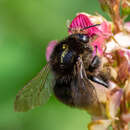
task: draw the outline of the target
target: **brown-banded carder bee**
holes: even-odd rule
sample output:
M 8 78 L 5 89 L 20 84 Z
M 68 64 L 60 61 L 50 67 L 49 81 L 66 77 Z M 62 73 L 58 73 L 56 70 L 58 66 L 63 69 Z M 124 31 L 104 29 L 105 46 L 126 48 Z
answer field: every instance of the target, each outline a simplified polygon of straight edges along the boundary
M 18 112 L 24 111 L 22 112 L 27 111 L 37 106 L 39 106 L 45 103 L 49 98 L 52 92 L 54 92 L 54 95 L 62 102 L 70 106 L 79 108 L 83 109 L 96 102 L 98 102 L 97 100 L 96 92 L 92 83 L 90 82 L 94 82 L 103 86 L 104 87 L 109 87 L 109 83 L 107 78 L 100 68 L 101 62 L 101 61 L 98 55 L 93 55 L 93 48 L 90 43 L 89 41 L 90 39 L 89 35 L 82 33 L 78 32 L 80 33 L 74 33 L 70 35 L 63 40 L 59 41 L 55 47 L 54 48 L 49 61 L 43 69 L 39 72 L 37 76 L 28 83 L 24 88 L 19 91 L 16 97 L 15 104 L 15 111 L 20 111 Z M 98 25 L 94 25 L 92 26 L 87 27 L 84 29 L 90 28 Z M 52 82 L 49 78 L 52 77 L 53 75 L 53 85 Z

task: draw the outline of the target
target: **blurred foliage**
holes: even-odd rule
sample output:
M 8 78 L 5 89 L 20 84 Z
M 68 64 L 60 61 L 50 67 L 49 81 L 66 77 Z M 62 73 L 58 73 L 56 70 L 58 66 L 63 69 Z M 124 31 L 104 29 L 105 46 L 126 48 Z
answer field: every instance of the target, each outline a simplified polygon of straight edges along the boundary
M 61 103 L 56 100 L 53 96 L 48 103 L 42 107 L 42 106 L 35 109 L 26 113 L 18 113 L 14 112 L 13 105 L 14 100 L 17 92 L 30 80 L 35 76 L 46 63 L 45 56 L 45 50 L 48 42 L 52 40 L 58 39 L 59 40 L 67 36 L 66 20 L 68 19 L 72 20 L 77 12 L 83 12 L 92 13 L 96 12 L 100 13 L 104 16 L 107 16 L 101 10 L 99 4 L 97 0 L 81 0 L 77 1 L 73 0 L 53 0 L 20 0 L 22 1 L 14 0 L 0 0 L 0 130 L 56 130 L 82 130 L 86 129 L 87 123 L 90 121 L 90 117 L 87 112 L 68 107 Z M 126 19 L 130 21 L 130 18 Z

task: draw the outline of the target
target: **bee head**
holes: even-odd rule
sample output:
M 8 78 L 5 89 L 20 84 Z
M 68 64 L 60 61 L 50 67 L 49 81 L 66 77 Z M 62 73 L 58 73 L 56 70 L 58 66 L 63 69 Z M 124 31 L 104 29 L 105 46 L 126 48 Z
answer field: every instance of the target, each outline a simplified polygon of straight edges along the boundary
M 85 34 L 81 34 L 80 33 L 76 34 L 72 34 L 73 36 L 77 38 L 77 40 L 78 40 L 84 43 L 88 43 L 89 41 L 89 36 Z

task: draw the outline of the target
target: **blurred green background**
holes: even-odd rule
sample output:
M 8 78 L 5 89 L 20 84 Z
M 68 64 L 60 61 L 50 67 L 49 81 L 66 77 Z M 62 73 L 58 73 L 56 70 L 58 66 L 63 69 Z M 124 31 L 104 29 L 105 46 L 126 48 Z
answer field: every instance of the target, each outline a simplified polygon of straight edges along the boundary
M 77 12 L 84 12 L 91 13 L 98 12 L 106 16 L 101 10 L 99 4 L 97 0 L 41 0 L 0 0 L 0 130 L 63 130 L 83 130 L 87 129 L 87 124 L 90 120 L 90 116 L 84 111 L 68 107 L 61 103 L 56 100 L 53 96 L 46 105 L 37 108 L 26 113 L 18 113 L 14 112 L 13 105 L 15 98 L 17 92 L 30 80 L 35 76 L 46 63 L 45 56 L 45 50 L 48 42 L 55 39 L 59 40 L 67 36 L 66 20 L 68 19 L 72 20 Z

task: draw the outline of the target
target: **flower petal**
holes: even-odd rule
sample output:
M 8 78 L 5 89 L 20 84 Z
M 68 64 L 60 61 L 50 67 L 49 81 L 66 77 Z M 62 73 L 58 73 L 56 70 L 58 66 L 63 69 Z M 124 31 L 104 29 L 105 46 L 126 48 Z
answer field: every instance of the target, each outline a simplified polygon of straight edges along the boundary
M 105 40 L 103 36 L 99 36 L 98 38 L 91 43 L 92 45 L 95 49 L 93 53 L 93 54 L 97 53 L 97 50 L 100 55 L 104 54 L 103 53 L 103 47 Z
M 117 80 L 121 82 L 120 83 L 124 84 L 126 80 L 127 80 L 130 75 L 128 69 L 129 69 L 129 65 L 127 59 L 124 59 L 121 57 L 123 59 L 119 66 L 118 67 L 118 75 Z
M 116 115 L 118 112 L 120 104 L 121 99 L 123 92 L 123 90 L 119 88 L 115 88 L 111 90 L 108 94 L 108 98 L 106 106 L 106 109 L 107 113 L 106 113 L 108 117 L 109 118 L 113 119 L 117 119 L 116 116 Z
M 105 21 L 104 20 L 98 28 L 102 33 L 101 36 L 102 34 L 105 39 L 106 39 L 110 37 L 111 35 L 112 37 L 112 29 L 111 24 Z
M 116 39 L 114 40 L 113 39 L 106 44 L 106 52 L 110 52 L 117 49 L 118 48 L 122 48 L 120 47 L 125 48 L 126 48 L 130 47 L 130 34 L 125 33 L 123 32 L 119 32 L 121 33 L 116 33 L 118 34 L 114 35 L 114 39 Z M 115 41 L 116 40 L 116 43 Z
M 72 21 L 69 27 L 70 28 L 69 33 L 72 34 L 72 32 L 71 30 L 75 29 L 73 30 L 78 29 L 82 29 L 89 26 L 93 25 L 93 24 L 90 20 L 88 16 L 82 13 L 79 13 Z M 90 36 L 97 34 L 95 33 L 99 31 L 97 27 L 91 27 L 91 28 L 84 30 L 86 31 L 86 35 L 87 34 Z
M 50 57 L 54 48 L 57 43 L 57 42 L 58 41 L 54 40 L 49 43 L 47 48 L 46 49 L 46 60 L 49 61 L 50 59 Z
M 94 120 L 96 121 L 92 121 L 88 126 L 88 130 L 107 130 L 107 129 L 111 123 L 113 121 L 111 120 Z
M 130 114 L 123 114 L 122 117 L 122 119 L 126 122 L 130 122 Z

